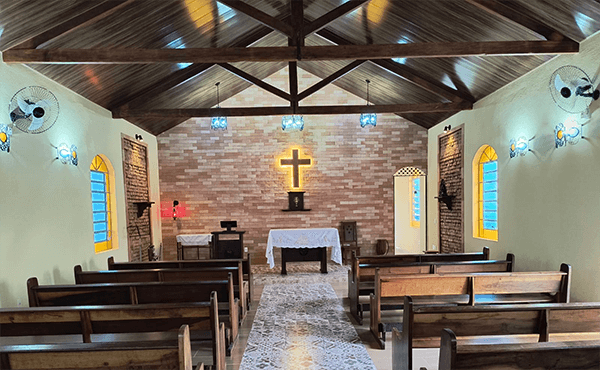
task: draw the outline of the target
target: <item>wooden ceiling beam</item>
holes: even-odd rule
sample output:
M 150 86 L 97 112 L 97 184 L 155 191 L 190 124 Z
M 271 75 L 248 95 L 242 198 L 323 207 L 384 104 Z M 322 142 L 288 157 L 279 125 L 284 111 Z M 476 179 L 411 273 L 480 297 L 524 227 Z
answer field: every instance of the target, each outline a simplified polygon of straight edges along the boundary
M 320 30 L 339 18 L 351 12 L 365 4 L 368 0 L 350 0 L 311 22 L 307 24 L 303 27 L 303 33 L 305 37 L 311 34 Z
M 267 91 L 288 101 L 291 101 L 291 96 L 284 91 L 272 85 L 265 82 L 258 78 L 253 76 L 246 72 L 230 64 L 226 63 L 219 63 L 218 65 L 223 68 L 242 79 L 259 87 Z
M 133 2 L 133 0 L 111 0 L 109 1 L 102 2 L 92 8 L 65 21 L 12 47 L 11 49 L 34 49 L 43 44 L 53 39 L 91 24 L 109 16 L 119 9 L 120 9 Z
M 322 106 L 299 106 L 294 113 L 292 107 L 283 106 L 261 107 L 223 108 L 179 109 L 148 109 L 124 110 L 113 111 L 113 118 L 137 119 L 160 118 L 210 117 L 217 116 L 235 117 L 242 116 L 274 116 L 294 114 L 311 115 L 327 115 L 350 114 L 373 113 L 423 113 L 446 112 L 454 112 L 472 109 L 472 103 L 466 102 L 452 103 L 431 103 L 409 104 L 377 105 L 344 105 Z
M 283 21 L 269 15 L 257 9 L 252 6 L 247 4 L 242 1 L 236 0 L 217 0 L 221 3 L 250 17 L 254 19 L 264 25 L 276 31 L 278 31 L 289 37 L 293 37 L 293 30 L 291 26 Z
M 204 63 L 200 64 L 193 64 L 177 71 L 172 73 L 142 90 L 133 93 L 122 99 L 110 104 L 109 109 L 111 110 L 118 109 L 126 105 L 134 105 L 149 98 L 165 92 L 203 73 L 215 64 L 213 63 Z M 270 34 L 273 31 L 267 27 L 261 27 L 261 29 L 237 40 L 233 47 L 245 47 L 258 41 Z
M 351 63 L 337 71 L 315 84 L 305 90 L 298 95 L 298 100 L 300 101 L 311 95 L 324 87 L 328 85 L 352 71 L 365 62 L 366 61 L 360 60 Z
M 493 0 L 464 0 L 467 2 L 479 8 L 504 19 L 522 26 L 531 30 L 544 37 L 548 40 L 556 41 L 569 40 L 566 36 L 529 15 L 530 13 L 526 8 L 513 1 L 510 2 Z
M 245 61 L 258 62 L 341 60 L 357 60 L 403 58 L 439 58 L 477 56 L 514 56 L 539 54 L 546 55 L 573 54 L 579 52 L 579 43 L 572 41 L 502 41 L 496 42 L 421 43 L 409 44 L 348 45 L 328 46 L 312 46 L 300 47 L 302 57 L 298 58 L 296 47 L 203 48 L 169 49 L 29 49 L 7 50 L 2 54 L 5 63 L 49 64 L 142 64 L 165 63 L 224 63 Z

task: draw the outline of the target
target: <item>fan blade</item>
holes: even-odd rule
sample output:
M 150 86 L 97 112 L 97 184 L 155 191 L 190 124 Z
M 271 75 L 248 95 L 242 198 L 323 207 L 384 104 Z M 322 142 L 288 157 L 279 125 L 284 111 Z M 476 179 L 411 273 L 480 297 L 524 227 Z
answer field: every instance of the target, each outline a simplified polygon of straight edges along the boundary
M 41 118 L 32 117 L 32 122 L 28 129 L 28 131 L 34 131 L 43 126 L 44 120 L 45 119 Z
M 560 92 L 564 87 L 568 88 L 568 87 L 562 80 L 559 74 L 557 72 L 556 77 L 554 83 L 556 90 Z
M 30 115 L 35 107 L 35 104 L 30 104 L 27 102 L 23 100 L 19 99 L 17 99 L 17 103 L 22 112 L 26 114 L 24 115 Z
M 41 100 L 35 104 L 36 107 L 40 107 L 45 109 L 46 111 L 50 106 L 51 102 L 48 100 Z

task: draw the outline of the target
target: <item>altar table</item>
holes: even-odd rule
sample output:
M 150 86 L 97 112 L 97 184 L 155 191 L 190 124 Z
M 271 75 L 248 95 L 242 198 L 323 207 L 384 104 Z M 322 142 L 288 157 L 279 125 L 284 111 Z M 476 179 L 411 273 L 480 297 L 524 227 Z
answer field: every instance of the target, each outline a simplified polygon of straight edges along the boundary
M 197 259 L 200 259 L 200 249 L 209 249 L 210 254 L 209 258 L 212 258 L 212 247 L 211 249 L 212 234 L 190 234 L 186 235 L 176 235 L 177 243 L 177 254 L 178 260 L 185 260 L 185 249 L 196 249 Z
M 290 255 L 291 249 L 295 249 L 302 248 L 299 254 L 305 257 L 298 261 L 309 260 L 321 260 L 321 271 L 326 273 L 326 247 L 332 247 L 331 260 L 339 264 L 342 264 L 341 248 L 338 230 L 334 228 L 309 228 L 307 229 L 276 229 L 270 230 L 267 244 L 266 255 L 270 268 L 275 267 L 273 252 L 273 247 L 282 248 L 282 274 L 286 274 L 286 268 L 285 263 L 294 260 Z M 318 249 L 320 250 L 309 251 L 306 249 Z M 315 256 L 318 255 L 318 258 L 310 259 Z

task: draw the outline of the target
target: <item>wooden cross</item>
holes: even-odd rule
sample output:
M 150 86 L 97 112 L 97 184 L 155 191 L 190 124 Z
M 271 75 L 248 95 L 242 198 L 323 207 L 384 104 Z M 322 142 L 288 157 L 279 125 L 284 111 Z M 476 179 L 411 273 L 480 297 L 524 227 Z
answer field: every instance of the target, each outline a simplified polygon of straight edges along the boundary
M 299 166 L 311 165 L 311 159 L 307 158 L 308 159 L 299 159 L 298 149 L 292 149 L 292 159 L 280 159 L 281 166 L 293 166 L 293 188 L 300 188 L 299 179 Z

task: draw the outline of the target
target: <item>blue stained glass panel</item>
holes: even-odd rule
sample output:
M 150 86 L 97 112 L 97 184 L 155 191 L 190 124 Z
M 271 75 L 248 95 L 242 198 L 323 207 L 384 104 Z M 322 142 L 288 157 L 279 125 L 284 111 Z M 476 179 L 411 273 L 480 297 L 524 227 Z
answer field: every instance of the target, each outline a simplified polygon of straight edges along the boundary
M 418 216 L 420 215 L 420 211 L 419 209 L 415 209 L 413 212 L 413 216 Z
M 484 192 L 483 199 L 485 202 L 490 201 L 497 201 L 498 197 L 497 192 Z
M 497 221 L 497 212 L 493 211 L 485 211 L 484 214 L 484 221 Z
M 493 191 L 497 191 L 498 188 L 497 181 L 493 181 L 495 182 L 487 182 L 483 184 L 483 188 L 484 192 Z
M 105 174 L 100 172 L 92 171 L 90 173 L 90 177 L 91 181 L 105 183 Z
M 489 182 L 497 182 L 498 176 L 496 171 L 492 172 L 484 172 L 483 179 L 484 183 Z
M 94 232 L 107 231 L 107 223 L 105 222 L 94 223 Z
M 493 171 L 497 171 L 497 161 L 491 161 L 483 164 L 483 169 L 484 173 L 490 172 Z
M 106 204 L 104 203 L 92 203 L 92 208 L 94 212 L 101 212 L 106 211 Z
M 107 241 L 107 232 L 100 232 L 94 234 L 94 241 L 95 243 Z
M 418 215 L 414 216 L 413 217 L 414 221 L 420 221 L 420 216 Z
M 484 211 L 496 211 L 498 210 L 498 206 L 497 202 L 484 202 L 483 207 Z
M 106 198 L 105 193 L 96 192 L 92 192 L 92 201 L 95 202 L 106 202 Z
M 91 190 L 94 192 L 104 192 L 106 191 L 105 184 L 103 183 L 92 182 L 91 185 Z
M 497 230 L 497 221 L 484 221 L 484 229 L 491 230 Z
M 97 212 L 93 213 L 93 220 L 94 222 L 98 222 L 107 221 L 107 214 L 104 212 Z

